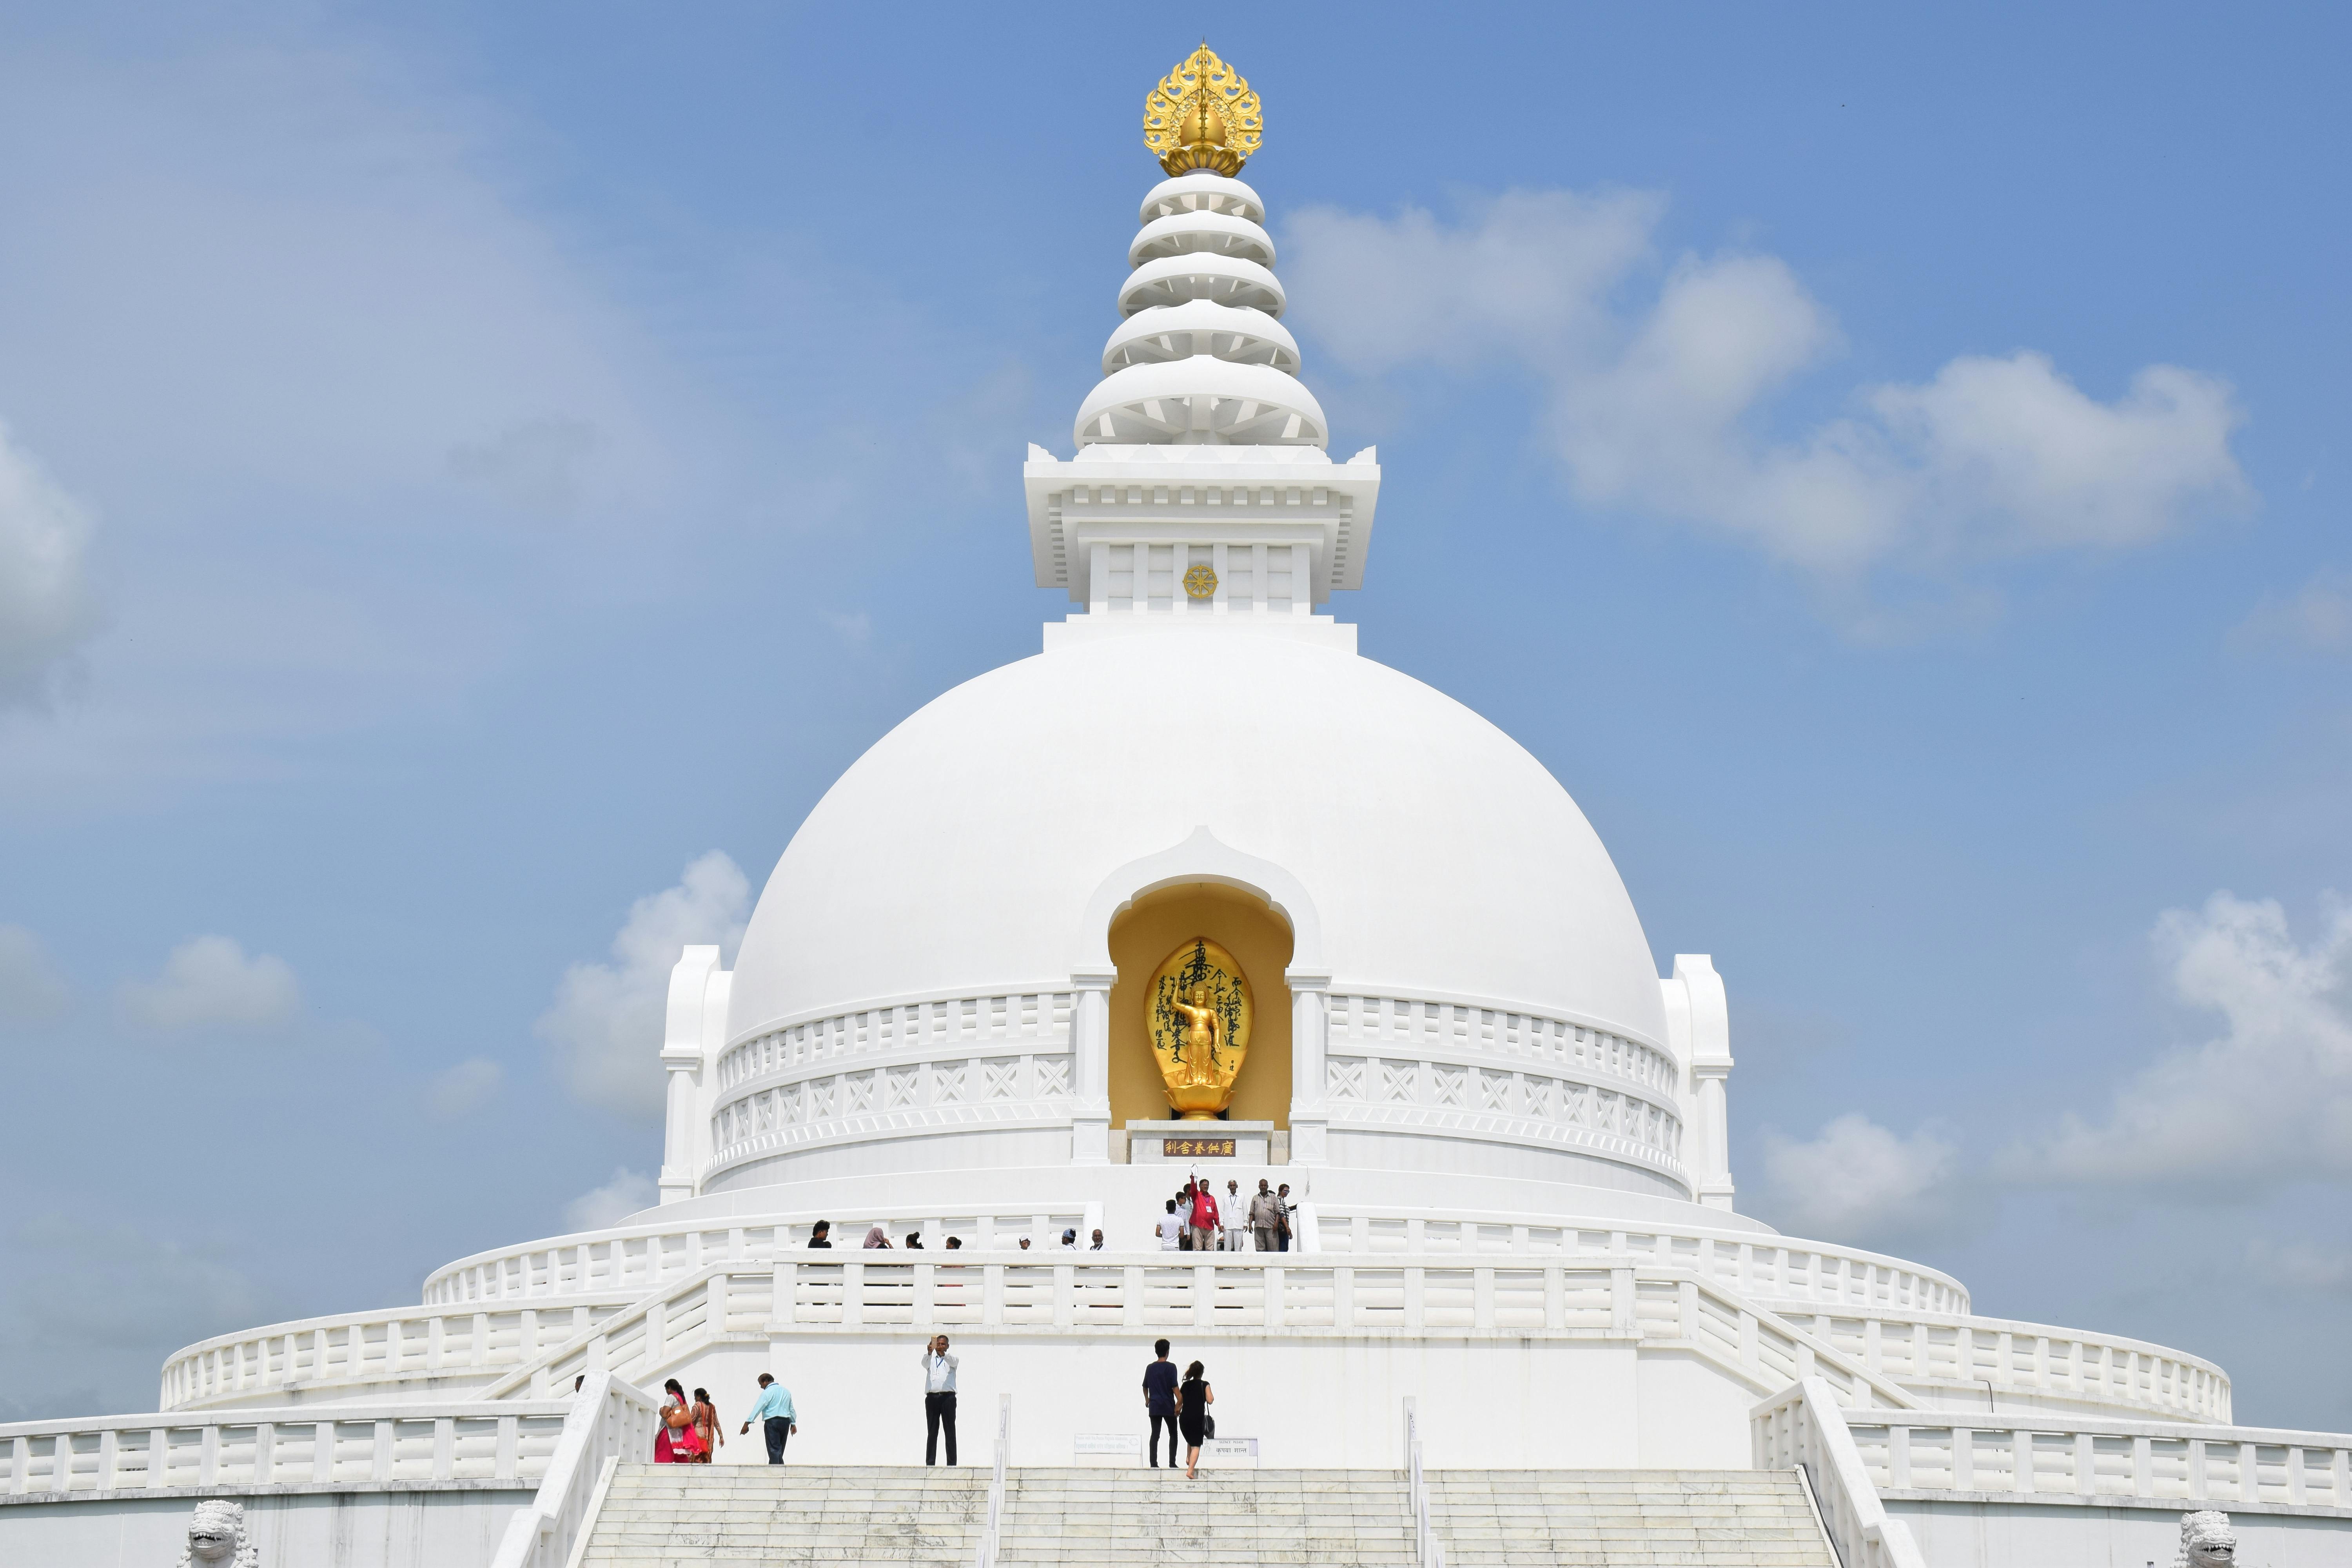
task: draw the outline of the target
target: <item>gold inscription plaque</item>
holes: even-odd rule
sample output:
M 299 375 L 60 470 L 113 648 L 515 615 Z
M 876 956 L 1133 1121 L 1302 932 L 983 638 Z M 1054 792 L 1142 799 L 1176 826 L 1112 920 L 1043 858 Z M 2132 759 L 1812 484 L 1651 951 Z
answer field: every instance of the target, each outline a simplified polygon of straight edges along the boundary
M 1236 1140 L 1233 1138 L 1213 1139 L 1204 1138 L 1171 1138 L 1163 1140 L 1163 1156 L 1170 1159 L 1208 1157 L 1234 1157 L 1236 1152 Z
M 1230 1104 L 1234 1082 L 1242 1068 L 1252 1028 L 1253 1005 L 1246 976 L 1232 953 L 1204 937 L 1196 937 L 1173 952 L 1156 971 L 1147 1005 L 1147 1026 L 1171 1106 L 1184 1120 L 1212 1120 Z

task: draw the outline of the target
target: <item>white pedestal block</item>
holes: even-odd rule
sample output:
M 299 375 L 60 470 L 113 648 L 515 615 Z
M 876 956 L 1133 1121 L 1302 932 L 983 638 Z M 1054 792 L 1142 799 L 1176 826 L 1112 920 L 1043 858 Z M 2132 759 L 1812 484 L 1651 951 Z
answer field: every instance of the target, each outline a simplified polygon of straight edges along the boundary
M 1221 1165 L 1224 1164 L 1262 1166 L 1269 1163 L 1274 1125 L 1271 1121 L 1131 1121 L 1127 1123 L 1130 1163 L 1168 1162 Z

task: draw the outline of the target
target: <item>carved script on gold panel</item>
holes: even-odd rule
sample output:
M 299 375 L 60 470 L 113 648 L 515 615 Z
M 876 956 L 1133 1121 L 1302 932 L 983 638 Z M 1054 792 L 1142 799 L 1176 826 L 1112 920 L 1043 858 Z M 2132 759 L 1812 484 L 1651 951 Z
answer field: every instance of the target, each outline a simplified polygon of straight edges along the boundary
M 1195 937 L 1176 949 L 1157 970 L 1147 1002 L 1147 1026 L 1171 1106 L 1184 1120 L 1212 1120 L 1228 1106 L 1247 1050 L 1254 1014 L 1250 987 L 1240 964 L 1230 952 L 1204 937 Z

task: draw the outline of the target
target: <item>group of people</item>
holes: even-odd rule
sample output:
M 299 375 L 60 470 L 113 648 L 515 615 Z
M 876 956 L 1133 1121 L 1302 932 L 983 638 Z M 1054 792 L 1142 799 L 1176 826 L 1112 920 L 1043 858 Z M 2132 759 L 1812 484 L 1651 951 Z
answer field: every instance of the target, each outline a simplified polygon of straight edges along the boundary
M 695 1387 L 690 1400 L 678 1380 L 667 1380 L 655 1441 L 654 1462 L 709 1464 L 725 1440 L 720 1419 L 707 1389 Z M 755 1422 L 761 1424 L 770 1464 L 782 1464 L 788 1437 L 797 1432 L 796 1413 L 791 1394 L 771 1374 L 762 1372 L 758 1378 L 760 1395 L 738 1433 L 747 1435 Z
M 1272 1191 L 1266 1179 L 1260 1178 L 1256 1193 L 1244 1199 L 1237 1180 L 1229 1180 L 1227 1195 L 1221 1205 L 1211 1183 L 1193 1178 L 1167 1202 L 1158 1227 L 1160 1250 L 1251 1251 L 1288 1252 L 1291 1243 L 1294 1205 L 1287 1183 Z
M 832 1249 L 830 1220 L 819 1220 L 813 1226 L 806 1247 L 815 1249 Z M 895 1246 L 882 1224 L 871 1225 L 862 1246 L 863 1249 L 893 1249 Z M 925 1247 L 920 1229 L 907 1232 L 902 1244 L 905 1249 L 919 1250 Z M 963 1246 L 959 1237 L 950 1236 L 944 1239 L 944 1250 L 959 1250 Z
M 1202 1362 L 1195 1360 L 1179 1374 L 1167 1339 L 1154 1342 L 1154 1359 L 1144 1370 L 1141 1391 L 1149 1421 L 1148 1464 L 1158 1468 L 1161 1432 L 1167 1432 L 1168 1468 L 1176 1468 L 1179 1436 L 1184 1445 L 1187 1479 L 1196 1479 L 1201 1449 L 1214 1436 L 1213 1394 Z M 654 1446 L 654 1463 L 710 1464 L 725 1441 L 722 1424 L 708 1390 L 698 1386 L 690 1395 L 676 1378 L 667 1380 Z M 959 1358 L 951 1353 L 949 1335 L 938 1334 L 924 1342 L 921 1360 L 927 1437 L 924 1464 L 937 1465 L 943 1436 L 947 1465 L 958 1464 L 956 1417 Z M 769 1464 L 782 1465 L 789 1438 L 797 1434 L 797 1413 L 791 1392 L 768 1373 L 759 1374 L 760 1395 L 739 1429 L 739 1436 L 761 1426 Z
M 1206 1380 L 1203 1363 L 1194 1360 L 1180 1377 L 1170 1357 L 1171 1342 L 1163 1338 L 1154 1342 L 1155 1360 L 1145 1368 L 1142 1384 L 1144 1402 L 1150 1426 L 1146 1458 L 1150 1468 L 1159 1468 L 1158 1455 L 1161 1431 L 1166 1428 L 1168 1443 L 1168 1468 L 1176 1468 L 1177 1439 L 1181 1432 L 1187 1452 L 1185 1462 L 1187 1479 L 1196 1479 L 1200 1451 L 1214 1435 L 1213 1391 Z
M 882 1224 L 871 1225 L 862 1246 L 863 1249 L 925 1249 L 920 1229 L 907 1231 L 902 1242 L 894 1244 Z M 831 1249 L 830 1222 L 820 1220 L 812 1226 L 810 1238 L 805 1245 L 810 1248 Z M 1080 1250 L 1076 1227 L 1065 1227 L 1059 1244 L 1066 1250 Z M 1104 1231 L 1096 1227 L 1092 1232 L 1090 1250 L 1105 1250 Z M 950 1235 L 944 1238 L 943 1250 L 961 1250 L 963 1245 L 959 1237 Z M 1032 1239 L 1024 1236 L 1018 1242 L 1019 1250 L 1032 1250 Z

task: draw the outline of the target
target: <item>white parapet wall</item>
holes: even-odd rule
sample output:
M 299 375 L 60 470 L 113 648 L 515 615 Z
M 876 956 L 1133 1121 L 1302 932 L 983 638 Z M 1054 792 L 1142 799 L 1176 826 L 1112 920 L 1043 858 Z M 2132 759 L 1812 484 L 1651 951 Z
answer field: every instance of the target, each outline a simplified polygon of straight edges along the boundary
M 485 1564 L 513 1518 L 529 1506 L 562 1439 L 569 1405 L 550 1401 L 338 1408 L 134 1415 L 0 1426 L 0 1563 L 55 1568 L 104 1568 L 178 1562 L 196 1502 L 216 1497 L 242 1504 L 264 1563 L 299 1563 L 308 1568 L 408 1568 L 408 1564 Z
M 180 1561 L 198 1503 L 215 1500 L 238 1505 L 259 1563 L 317 1568 L 562 1568 L 570 1561 L 600 1477 L 614 1458 L 649 1457 L 656 1417 L 654 1395 L 599 1373 L 571 1400 L 213 1412 L 199 1415 L 155 1414 L 0 1426 L 5 1486 L 0 1489 L 0 1563 L 55 1568 L 121 1568 Z
M 1898 1526 L 1930 1568 L 1972 1563 L 2169 1563 L 2175 1560 L 2182 1513 L 2207 1509 L 2229 1512 L 2240 1542 L 2237 1561 L 2254 1568 L 2317 1568 L 2352 1563 L 2352 1435 L 2043 1415 L 2028 1421 L 1980 1413 L 1848 1409 L 1825 1384 L 1800 1384 L 1756 1405 L 1752 1415 L 1758 1468 L 1807 1467 L 1851 1568 L 1856 1568 L 1857 1519 L 1882 1520 L 1890 1537 Z M 1840 1508 L 1851 1514 L 1843 1532 L 1834 1515 Z M 1862 1552 L 1862 1563 L 1895 1562 Z
M 1281 1466 L 1393 1466 L 1401 1462 L 1391 1410 L 1406 1395 L 1419 1396 L 1425 1426 L 1451 1465 L 1740 1466 L 1748 1456 L 1747 1409 L 1757 1396 L 1800 1376 L 1817 1375 L 1859 1408 L 1911 1406 L 1905 1391 L 1718 1285 L 1657 1264 L 1584 1265 L 1559 1259 L 1349 1260 L 1243 1254 L 948 1254 L 932 1262 L 898 1254 L 795 1252 L 763 1267 L 712 1264 L 485 1388 L 488 1397 L 530 1397 L 603 1371 L 650 1387 L 670 1375 L 713 1390 L 723 1415 L 749 1404 L 758 1373 L 773 1372 L 793 1393 L 803 1431 L 793 1452 L 814 1463 L 908 1463 L 921 1428 L 917 1351 L 933 1331 L 950 1334 L 962 1359 L 965 1408 L 988 1407 L 1004 1392 L 1023 1402 L 1014 1456 L 1019 1464 L 1071 1464 L 1087 1438 L 1141 1428 L 1139 1378 L 1158 1336 L 1209 1363 L 1225 1435 L 1261 1437 L 1260 1462 Z M 721 1458 L 757 1458 L 756 1443 L 744 1439 Z
M 1285 1330 L 1396 1327 L 1384 1300 L 1436 1328 L 1475 1326 L 1482 1289 L 1497 1327 L 1542 1326 L 1544 1292 L 1597 1289 L 1622 1268 L 1632 1277 L 1682 1280 L 1761 1308 L 1804 1344 L 1905 1390 L 1924 1405 L 1994 1403 L 2008 1415 L 2060 1408 L 2174 1421 L 2227 1419 L 2230 1385 L 2219 1367 L 2161 1347 L 2029 1323 L 1921 1312 L 1900 1303 L 1942 1296 L 1940 1284 L 1865 1255 L 1822 1255 L 1722 1238 L 1607 1230 L 1482 1237 L 1476 1226 L 1418 1222 L 1404 1237 L 1427 1249 L 1398 1252 L 1379 1234 L 1363 1248 L 1279 1254 L 1068 1253 L 1037 1236 L 1051 1215 L 991 1215 L 970 1234 L 995 1238 L 997 1249 L 875 1251 L 776 1247 L 786 1226 L 633 1233 L 555 1246 L 442 1277 L 485 1292 L 477 1301 L 270 1326 L 193 1345 L 166 1364 L 166 1408 L 357 1397 L 449 1398 L 455 1390 L 496 1397 L 559 1388 L 559 1369 L 587 1370 L 556 1353 L 583 1338 L 679 1337 L 698 1330 L 714 1288 L 723 1296 L 728 1333 L 819 1322 L 915 1323 L 920 1279 L 934 1280 L 923 1323 L 982 1326 L 985 1297 L 937 1286 L 956 1278 L 996 1280 L 1007 1325 L 1052 1321 L 1063 1267 L 1089 1321 L 1121 1299 L 1135 1268 L 1136 1315 L 1120 1326 L 1192 1325 L 1198 1268 L 1213 1268 L 1215 1324 Z M 630 1296 L 580 1290 L 619 1275 L 656 1282 Z M 778 1279 L 791 1293 L 791 1311 L 771 1318 Z M 1312 1239 L 1318 1217 L 1308 1205 L 1298 1215 L 1303 1238 Z

